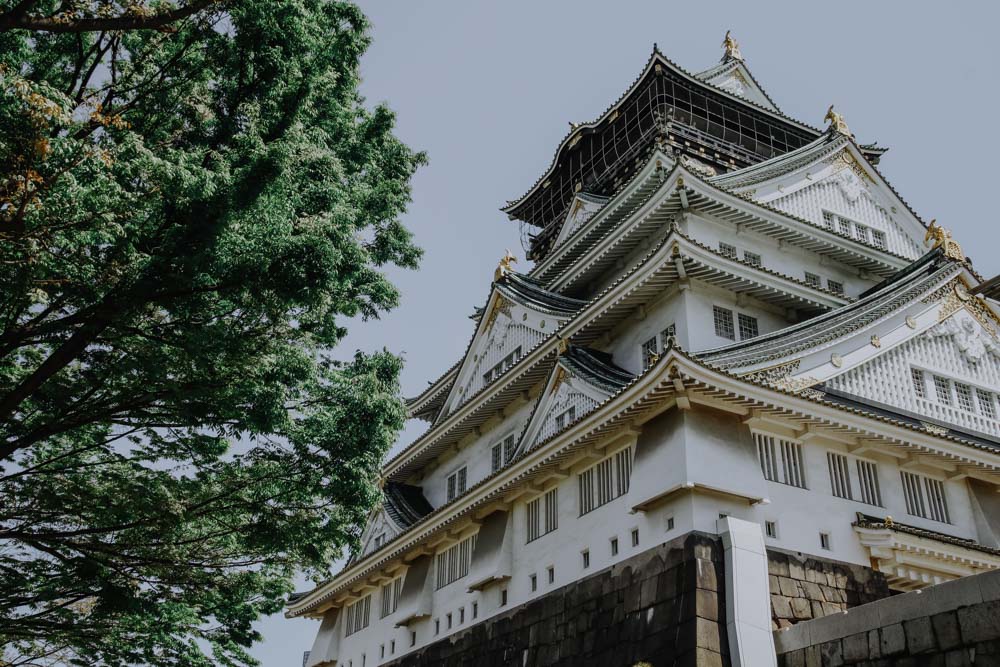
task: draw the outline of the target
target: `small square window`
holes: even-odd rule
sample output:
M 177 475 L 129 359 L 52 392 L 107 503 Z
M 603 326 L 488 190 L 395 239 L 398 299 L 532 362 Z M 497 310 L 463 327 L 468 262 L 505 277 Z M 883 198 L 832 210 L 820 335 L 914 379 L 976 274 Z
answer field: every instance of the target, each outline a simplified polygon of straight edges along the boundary
M 549 584 L 553 584 L 555 579 L 555 574 L 553 565 L 547 568 L 547 576 Z
M 817 287 L 821 287 L 821 278 L 819 275 L 806 271 L 805 274 L 805 281 L 808 285 Z
M 619 547 L 618 538 L 616 537 L 610 540 L 610 547 L 612 556 L 618 556 Z
M 827 279 L 827 283 L 829 291 L 839 295 L 844 295 L 844 284 L 841 282 Z
M 632 546 L 635 547 L 639 546 L 639 532 L 638 528 L 634 528 L 631 532 L 631 536 Z
M 720 242 L 719 247 L 720 253 L 725 256 L 735 259 L 737 258 L 737 248 L 730 244 L 724 242 Z
M 831 550 L 831 541 L 830 534 L 822 531 L 819 535 L 820 537 L 820 545 L 822 549 L 827 550 Z
M 715 332 L 717 336 L 731 340 L 735 340 L 735 332 L 733 312 L 734 311 L 717 306 L 713 306 L 713 313 Z
M 589 550 L 585 550 L 581 553 L 582 559 L 582 566 L 584 570 L 590 567 L 590 554 Z
M 765 521 L 765 533 L 768 538 L 775 539 L 777 538 L 777 527 L 776 522 L 772 521 Z
M 758 267 L 762 266 L 762 260 L 761 255 L 748 251 L 744 251 L 743 256 L 745 262 L 753 266 Z
M 537 574 L 531 574 L 529 578 L 530 580 L 530 590 L 533 592 L 537 591 Z
M 673 530 L 675 525 L 674 516 L 673 518 L 672 516 L 667 518 L 666 523 L 666 530 L 669 531 Z

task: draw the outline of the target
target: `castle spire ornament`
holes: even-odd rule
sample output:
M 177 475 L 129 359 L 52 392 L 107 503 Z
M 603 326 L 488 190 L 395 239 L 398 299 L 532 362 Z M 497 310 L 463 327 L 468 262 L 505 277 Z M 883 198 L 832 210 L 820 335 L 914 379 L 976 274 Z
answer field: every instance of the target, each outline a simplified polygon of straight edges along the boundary
M 924 242 L 926 244 L 930 243 L 932 249 L 942 248 L 946 257 L 960 261 L 965 261 L 964 252 L 958 243 L 953 239 L 950 231 L 936 223 L 934 218 L 928 226 Z
M 824 121 L 829 123 L 828 129 L 831 129 L 845 136 L 853 138 L 853 136 L 842 114 L 834 111 L 834 105 L 831 103 L 824 118 Z
M 727 29 L 722 46 L 724 47 L 725 51 L 723 58 L 723 62 L 730 60 L 734 60 L 743 61 L 743 57 L 740 51 L 738 42 L 731 36 L 731 31 Z
M 517 263 L 517 258 L 511 253 L 510 249 L 506 249 L 505 255 L 500 260 L 495 271 L 494 277 L 494 281 L 498 281 L 504 276 L 513 271 L 512 264 Z

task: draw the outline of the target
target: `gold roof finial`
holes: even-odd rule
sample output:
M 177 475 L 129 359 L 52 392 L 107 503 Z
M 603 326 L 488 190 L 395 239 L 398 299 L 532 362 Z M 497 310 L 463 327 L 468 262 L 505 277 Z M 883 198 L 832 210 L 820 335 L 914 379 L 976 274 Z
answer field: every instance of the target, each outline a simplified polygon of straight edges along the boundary
M 513 270 L 511 265 L 517 262 L 517 258 L 511 253 L 510 249 L 506 249 L 506 253 L 500 260 L 495 271 L 494 277 L 494 281 L 497 281 L 507 274 L 512 272 Z
M 890 514 L 889 516 L 886 516 L 884 523 L 887 527 L 893 527 L 894 523 L 893 519 Z
M 950 231 L 936 223 L 934 218 L 928 226 L 924 242 L 926 244 L 930 243 L 932 249 L 942 248 L 946 257 L 960 261 L 965 261 L 964 253 L 958 243 L 953 239 Z
M 727 29 L 722 45 L 725 50 L 723 61 L 732 59 L 740 61 L 743 61 L 738 42 L 731 36 L 731 31 Z
M 854 138 L 842 114 L 834 111 L 834 105 L 831 103 L 824 118 L 824 122 L 829 122 L 829 128 L 843 135 Z

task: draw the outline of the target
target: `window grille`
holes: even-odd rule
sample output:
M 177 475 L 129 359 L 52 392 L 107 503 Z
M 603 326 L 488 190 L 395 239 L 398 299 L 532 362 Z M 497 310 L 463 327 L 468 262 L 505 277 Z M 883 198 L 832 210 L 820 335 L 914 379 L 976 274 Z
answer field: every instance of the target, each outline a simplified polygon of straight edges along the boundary
M 991 393 L 981 389 L 976 390 L 980 411 L 986 418 L 996 419 L 996 410 L 993 400 L 993 396 Z
M 844 295 L 844 284 L 841 282 L 827 279 L 827 283 L 829 291 L 839 295 Z
M 629 488 L 632 463 L 630 448 L 626 448 L 603 460 L 580 474 L 579 479 L 580 511 L 581 516 L 627 493 Z
M 654 357 L 658 354 L 657 339 L 658 338 L 654 337 L 643 343 L 642 348 L 642 359 L 644 368 L 648 368 L 653 363 Z
M 807 271 L 805 274 L 805 283 L 811 286 L 817 287 L 821 287 L 821 277 L 818 275 Z
M 488 384 L 497 378 L 514 365 L 521 356 L 521 347 L 519 346 L 506 356 L 499 362 L 484 373 L 483 378 L 484 384 Z
M 838 218 L 838 225 L 840 233 L 847 236 L 851 236 L 851 223 L 849 220 L 842 218 Z
M 546 534 L 558 529 L 558 490 L 554 488 L 547 492 L 542 496 L 531 501 L 526 505 L 527 529 L 527 542 L 531 542 Z
M 757 446 L 759 460 L 764 477 L 768 480 L 773 481 L 780 481 L 778 478 L 778 470 L 773 437 L 755 433 L 754 436 Z
M 447 500 L 451 501 L 466 491 L 467 485 L 467 467 L 462 467 L 447 477 Z
M 541 499 L 537 498 L 527 503 L 526 507 L 527 527 L 527 543 L 537 539 L 541 534 L 540 509 Z
M 558 528 L 558 489 L 554 488 L 547 492 L 544 497 L 545 515 L 545 532 L 550 533 Z
M 570 406 L 570 407 L 557 415 L 555 421 L 557 430 L 561 430 L 568 425 L 573 423 L 576 417 L 576 406 Z
M 971 387 L 969 385 L 962 383 L 956 382 L 954 383 L 958 406 L 962 409 L 971 412 L 975 411 Z
M 875 247 L 883 250 L 887 249 L 886 237 L 885 233 L 879 230 L 875 230 L 871 230 L 872 236 L 872 243 Z
M 869 233 L 869 229 L 862 225 L 856 224 L 855 229 L 856 235 L 856 239 L 866 244 L 870 244 Z
M 757 337 L 759 335 L 758 322 L 757 318 L 739 312 L 738 318 L 740 337 L 741 340 L 745 340 Z
M 907 514 L 944 523 L 950 523 L 950 517 L 948 509 L 944 485 L 942 481 L 908 472 L 901 471 Z
M 782 468 L 784 476 L 783 483 L 801 488 L 805 488 L 805 483 L 804 470 L 802 458 L 801 445 L 797 443 L 785 440 L 780 440 L 780 447 L 782 462 Z
M 762 267 L 762 260 L 761 255 L 748 251 L 744 250 L 743 255 L 744 261 L 749 264 L 756 267 Z
M 491 449 L 491 472 L 497 472 L 502 467 L 503 461 L 503 453 L 502 451 L 503 447 L 502 443 L 496 443 Z
M 850 473 L 847 457 L 833 452 L 827 452 L 828 467 L 830 476 L 832 493 L 835 496 L 851 500 L 853 500 L 853 496 L 851 488 Z
M 940 403 L 947 405 L 952 405 L 952 399 L 950 387 L 950 381 L 946 378 L 935 375 L 934 380 L 935 391 L 937 399 Z
M 381 587 L 381 611 L 380 618 L 384 618 L 396 611 L 402 587 L 403 580 L 402 576 L 397 578 Z
M 861 495 L 861 502 L 875 506 L 882 506 L 882 502 L 877 467 L 876 463 L 857 459 L 856 464 Z
M 462 578 L 468 574 L 471 561 L 471 556 L 477 536 L 473 535 L 465 539 L 436 555 L 436 588 L 439 589 Z
M 825 227 L 830 230 L 833 230 L 835 226 L 835 218 L 834 214 L 828 211 L 823 211 L 822 214 L 823 222 Z
M 732 311 L 718 306 L 713 306 L 713 312 L 715 331 L 717 336 L 731 340 L 735 340 L 734 320 Z
M 921 369 L 911 368 L 911 377 L 915 394 L 918 397 L 922 398 L 926 397 L 926 386 L 924 377 L 924 373 Z
M 802 488 L 806 488 L 801 444 L 794 442 L 755 432 L 753 436 L 756 444 L 759 462 L 765 479 Z
M 345 630 L 345 636 L 349 636 L 369 626 L 371 596 L 370 594 L 353 603 L 348 606 L 346 611 Z
M 720 242 L 719 247 L 720 253 L 725 256 L 735 259 L 738 259 L 737 248 L 730 244 L 724 242 Z

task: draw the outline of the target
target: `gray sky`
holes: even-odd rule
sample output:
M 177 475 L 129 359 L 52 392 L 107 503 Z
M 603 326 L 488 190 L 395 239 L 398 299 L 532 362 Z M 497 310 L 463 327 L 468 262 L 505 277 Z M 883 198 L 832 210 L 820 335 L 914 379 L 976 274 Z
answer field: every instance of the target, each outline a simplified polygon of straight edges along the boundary
M 876 140 L 890 148 L 879 169 L 920 215 L 948 227 L 985 278 L 1000 272 L 1000 231 L 993 205 L 999 139 L 996 127 L 998 95 L 996 66 L 998 3 L 860 2 L 632 2 L 506 1 L 487 4 L 465 0 L 431 2 L 382 0 L 360 2 L 374 25 L 374 43 L 362 62 L 363 92 L 371 103 L 386 101 L 398 116 L 398 134 L 410 146 L 428 152 L 430 164 L 415 175 L 413 203 L 404 221 L 426 252 L 419 272 L 390 271 L 402 291 L 402 305 L 379 321 L 354 325 L 341 352 L 384 347 L 404 354 L 403 391 L 412 396 L 452 365 L 464 350 L 473 330 L 468 315 L 485 301 L 496 263 L 508 246 L 524 263 L 517 228 L 498 208 L 523 194 L 548 166 L 570 123 L 593 120 L 621 95 L 641 71 L 656 41 L 665 55 L 692 72 L 717 63 L 725 30 L 731 29 L 754 76 L 786 114 L 817 127 L 830 103 L 835 103 L 862 144 Z M 254 651 L 265 667 L 298 667 L 319 626 L 314 622 L 277 617 L 259 623 L 267 640 Z M 401 446 L 427 428 L 418 421 L 401 434 Z

